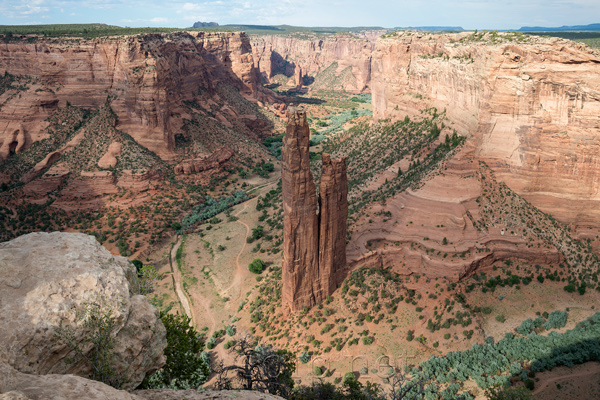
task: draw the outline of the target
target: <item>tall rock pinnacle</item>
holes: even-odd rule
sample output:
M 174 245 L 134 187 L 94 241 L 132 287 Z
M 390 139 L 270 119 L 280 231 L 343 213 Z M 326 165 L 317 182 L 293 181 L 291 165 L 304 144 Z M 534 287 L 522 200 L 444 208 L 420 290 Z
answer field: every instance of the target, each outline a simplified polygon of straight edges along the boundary
M 282 278 L 282 303 L 285 309 L 297 310 L 311 306 L 322 301 L 333 292 L 343 277 L 346 265 L 345 252 L 346 221 L 348 209 L 347 204 L 347 183 L 345 159 L 333 161 L 328 154 L 323 154 L 323 168 L 319 200 L 320 210 L 317 214 L 317 200 L 316 191 L 309 163 L 309 137 L 310 133 L 304 109 L 290 106 L 287 113 L 288 123 L 283 143 L 282 162 L 282 180 L 284 241 L 283 245 Z
M 335 160 L 328 154 L 322 153 L 322 169 L 319 198 L 319 277 L 324 298 L 334 292 L 337 285 L 343 281 L 346 267 L 346 241 L 348 206 L 347 200 L 348 186 L 345 158 Z

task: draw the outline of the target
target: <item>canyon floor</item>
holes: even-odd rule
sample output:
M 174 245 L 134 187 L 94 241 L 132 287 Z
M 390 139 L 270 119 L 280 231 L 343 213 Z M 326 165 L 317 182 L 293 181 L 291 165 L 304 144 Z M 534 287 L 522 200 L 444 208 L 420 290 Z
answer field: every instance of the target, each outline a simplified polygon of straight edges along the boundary
M 310 362 L 297 362 L 296 382 L 305 384 L 317 379 L 338 383 L 347 372 L 356 372 L 362 381 L 386 382 L 386 369 L 391 366 L 401 370 L 437 355 L 466 350 L 488 338 L 501 339 L 528 318 L 534 319 L 557 310 L 569 310 L 568 324 L 556 332 L 565 332 L 593 314 L 600 298 L 600 292 L 590 289 L 583 294 L 565 292 L 563 278 L 569 276 L 555 243 L 531 234 L 539 225 L 549 232 L 542 212 L 538 217 L 519 200 L 511 201 L 512 196 L 487 168 L 477 164 L 467 144 L 445 159 L 414 186 L 381 202 L 370 203 L 351 217 L 351 234 L 347 252 L 353 269 L 347 280 L 324 304 L 296 315 L 283 314 L 279 300 L 281 265 L 280 243 L 282 232 L 279 225 L 281 193 L 278 184 L 279 162 L 267 178 L 253 176 L 237 181 L 255 189 L 251 190 L 254 197 L 218 215 L 213 224 L 202 224 L 197 232 L 184 235 L 176 265 L 182 277 L 182 288 L 191 301 L 194 325 L 208 336 L 218 335 L 217 346 L 209 352 L 214 359 L 230 364 L 234 357 L 224 348 L 233 338 L 218 332 L 230 324 L 239 334 L 250 333 L 275 346 L 300 354 L 311 353 Z M 169 264 L 169 255 L 177 236 L 149 255 L 147 261 L 159 267 L 166 277 L 158 285 L 155 298 L 159 307 L 182 311 L 175 295 Z M 377 190 L 396 177 L 398 168 L 408 172 L 415 159 L 409 156 L 383 169 L 353 191 L 355 200 L 364 192 Z M 496 218 L 505 208 L 486 211 L 485 202 L 493 203 L 503 197 L 504 207 L 523 208 L 529 215 L 529 228 L 523 230 L 519 222 Z M 535 384 L 540 396 L 554 396 L 548 382 L 566 382 L 577 373 L 540 373 Z M 342 109 L 311 105 L 307 109 L 322 120 Z M 263 260 L 268 267 L 260 276 L 249 272 L 247 267 L 255 257 Z M 483 391 L 471 383 L 466 387 L 478 398 L 484 398 Z M 342 125 L 347 129 L 360 124 L 361 116 Z M 253 230 L 263 226 L 262 237 L 251 241 Z M 319 143 L 310 149 L 316 153 L 324 149 Z M 484 222 L 490 225 L 478 229 Z

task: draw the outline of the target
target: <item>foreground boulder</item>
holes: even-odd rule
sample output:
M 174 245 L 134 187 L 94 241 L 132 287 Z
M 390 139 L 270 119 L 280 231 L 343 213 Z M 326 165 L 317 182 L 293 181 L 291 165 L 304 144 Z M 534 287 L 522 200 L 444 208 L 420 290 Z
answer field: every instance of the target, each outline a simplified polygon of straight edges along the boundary
M 86 303 L 102 303 L 103 309 L 111 309 L 115 324 L 113 331 L 115 355 L 113 361 L 116 370 L 125 380 L 125 388 L 136 388 L 148 373 L 161 367 L 165 361 L 163 351 L 166 346 L 166 333 L 157 311 L 144 296 L 136 295 L 137 279 L 135 267 L 125 258 L 112 255 L 91 236 L 78 233 L 32 233 L 0 244 L 0 349 L 4 355 L 5 362 L 19 372 L 27 374 L 73 374 L 88 377 L 91 372 L 89 363 L 79 360 L 73 349 L 73 345 L 79 346 L 87 357 L 93 348 L 86 337 L 89 332 L 75 312 L 84 308 Z M 57 327 L 61 324 L 70 327 L 72 345 L 68 345 L 57 336 Z

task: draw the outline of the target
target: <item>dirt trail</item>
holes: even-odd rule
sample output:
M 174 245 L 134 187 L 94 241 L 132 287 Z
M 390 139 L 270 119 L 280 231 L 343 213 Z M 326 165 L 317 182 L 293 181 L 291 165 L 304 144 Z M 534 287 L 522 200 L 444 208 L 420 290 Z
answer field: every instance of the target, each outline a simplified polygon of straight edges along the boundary
M 176 263 L 176 255 L 179 248 L 182 242 L 181 236 L 177 235 L 177 240 L 175 244 L 171 250 L 170 259 L 170 263 L 171 269 L 173 273 L 175 284 L 175 290 L 181 304 L 188 317 L 194 321 L 194 318 L 191 309 L 190 303 L 186 295 L 182 289 L 181 278 L 181 274 L 178 267 Z
M 182 239 L 178 234 L 177 240 L 171 251 L 170 259 L 171 269 L 172 270 L 175 284 L 175 290 L 181 304 L 188 317 L 192 320 L 192 324 L 198 329 L 201 328 L 196 324 L 199 319 L 196 314 L 198 310 L 195 310 L 191 305 L 191 301 L 183 290 L 181 282 L 181 273 L 177 267 L 176 256 L 177 251 L 182 243 Z M 211 312 L 210 305 L 210 301 L 203 296 L 198 299 L 204 307 L 207 314 L 211 321 L 211 332 L 216 329 L 216 322 Z
M 532 393 L 534 396 L 538 394 L 552 384 L 562 380 L 568 379 L 573 380 L 574 378 L 578 378 L 585 377 L 589 375 L 593 375 L 600 372 L 600 364 L 597 364 L 596 367 L 591 370 L 587 370 L 575 372 L 571 374 L 566 375 L 562 375 L 550 378 L 542 381 L 540 386 L 535 389 Z
M 240 265 L 240 259 L 245 249 L 247 243 L 246 240 L 250 233 L 250 226 L 238 219 L 236 222 L 240 223 L 242 225 L 246 228 L 246 232 L 243 240 L 243 244 L 236 258 L 236 268 L 234 276 L 231 285 L 223 290 L 221 294 L 223 297 L 227 293 L 233 288 L 236 287 L 239 289 L 236 299 L 240 298 L 241 292 L 241 286 L 242 278 L 245 273 L 246 269 Z M 235 215 L 237 217 L 247 209 L 248 204 L 246 201 L 243 208 L 238 211 Z

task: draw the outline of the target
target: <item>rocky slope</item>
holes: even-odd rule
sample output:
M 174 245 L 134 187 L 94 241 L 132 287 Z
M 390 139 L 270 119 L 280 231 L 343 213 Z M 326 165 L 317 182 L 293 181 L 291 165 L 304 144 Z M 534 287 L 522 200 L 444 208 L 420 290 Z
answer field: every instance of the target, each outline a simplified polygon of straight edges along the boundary
M 78 346 L 87 358 L 93 350 L 87 338 L 89 332 L 82 319 L 76 314 L 90 307 L 100 307 L 98 311 L 109 313 L 116 321 L 112 332 L 115 336 L 114 359 L 115 368 L 126 379 L 125 387 L 134 388 L 140 384 L 146 374 L 161 367 L 165 361 L 163 351 L 166 346 L 166 333 L 157 311 L 144 296 L 136 295 L 137 276 L 135 268 L 127 259 L 112 255 L 91 236 L 81 234 L 57 233 L 34 233 L 0 244 L 0 324 L 1 352 L 10 366 L 21 373 L 41 375 L 50 374 L 74 374 L 88 377 L 92 371 L 90 365 L 77 357 L 72 346 Z M 69 345 L 63 340 L 58 339 L 60 326 L 67 327 Z
M 440 35 L 401 33 L 387 35 L 377 42 L 372 61 L 372 93 L 374 117 L 398 119 L 419 109 L 433 106 L 446 110 L 453 127 L 461 134 L 467 135 L 474 146 L 474 156 L 486 162 L 509 187 L 527 198 L 536 206 L 565 222 L 588 228 L 600 226 L 600 199 L 598 145 L 600 102 L 600 53 L 583 45 L 556 38 L 528 37 L 513 33 L 499 34 L 489 32 Z
M 266 100 L 269 95 L 261 90 L 257 71 L 253 65 L 252 53 L 248 37 L 242 33 L 226 33 L 183 32 L 171 34 L 157 34 L 89 40 L 39 39 L 31 43 L 25 41 L 5 43 L 0 49 L 0 73 L 26 77 L 16 90 L 6 92 L 0 98 L 0 158 L 4 159 L 13 151 L 19 152 L 44 137 L 45 120 L 56 108 L 67 103 L 96 110 L 110 100 L 117 117 L 117 128 L 127 133 L 143 146 L 167 159 L 173 156 L 175 134 L 180 132 L 184 119 L 191 118 L 184 102 L 192 102 L 200 90 L 218 98 L 217 85 L 224 82 L 233 86 L 245 97 L 256 100 Z M 216 112 L 215 118 L 230 119 L 231 115 Z
M 375 45 L 375 39 L 378 34 L 365 35 L 361 37 L 347 34 L 321 36 L 309 35 L 302 37 L 298 36 L 270 35 L 252 37 L 252 45 L 255 65 L 259 70 L 264 82 L 272 83 L 284 79 L 284 85 L 292 88 L 296 86 L 298 81 L 297 74 L 301 75 L 305 84 L 312 90 L 323 90 L 344 91 L 356 93 L 367 91 L 370 83 L 371 55 Z

